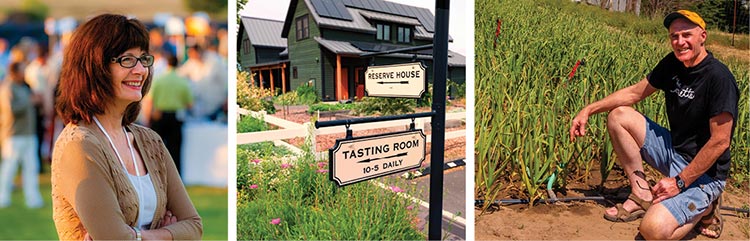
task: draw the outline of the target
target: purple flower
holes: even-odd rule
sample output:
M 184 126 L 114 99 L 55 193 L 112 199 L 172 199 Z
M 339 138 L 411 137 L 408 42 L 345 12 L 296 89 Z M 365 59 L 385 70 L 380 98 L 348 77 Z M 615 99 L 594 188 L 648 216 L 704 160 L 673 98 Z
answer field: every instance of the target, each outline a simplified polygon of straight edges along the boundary
M 318 162 L 317 164 L 319 168 L 322 168 L 326 166 L 328 164 L 325 162 Z
M 260 164 L 258 163 L 261 162 L 261 160 L 259 159 L 255 159 L 250 162 L 252 162 L 256 164 Z
M 258 187 L 258 185 L 257 184 L 253 184 L 248 187 L 251 189 L 257 189 Z
M 412 205 L 410 205 L 405 208 L 408 210 L 413 210 L 414 206 Z
M 330 171 L 327 169 L 319 169 L 318 168 L 317 173 L 327 173 Z
M 400 188 L 396 186 L 390 186 L 390 190 L 396 193 L 404 192 L 405 191 Z
M 281 168 L 284 169 L 290 168 L 291 166 L 291 164 L 286 163 L 282 163 L 284 164 L 281 164 Z
M 279 225 L 281 222 L 281 218 L 275 218 L 277 219 L 272 219 L 270 222 L 270 224 L 275 225 Z

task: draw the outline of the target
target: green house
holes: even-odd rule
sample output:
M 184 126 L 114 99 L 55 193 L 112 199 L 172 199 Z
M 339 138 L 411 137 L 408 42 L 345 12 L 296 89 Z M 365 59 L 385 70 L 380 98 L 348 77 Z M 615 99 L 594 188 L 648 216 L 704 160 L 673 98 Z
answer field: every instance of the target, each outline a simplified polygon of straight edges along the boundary
M 327 101 L 359 99 L 365 95 L 365 85 L 364 74 L 368 66 L 420 62 L 426 67 L 428 82 L 432 82 L 432 49 L 425 50 L 386 54 L 372 57 L 368 54 L 395 50 L 403 48 L 432 44 L 435 31 L 434 16 L 428 9 L 378 0 L 291 0 L 279 38 L 286 38 L 286 50 L 279 51 L 279 56 L 285 57 L 284 62 L 289 73 L 286 77 L 292 90 L 302 85 L 314 85 L 321 99 Z M 448 79 L 459 84 L 465 83 L 465 57 L 455 52 L 449 52 L 448 65 Z M 251 66 L 241 62 L 242 67 Z
M 284 23 L 280 21 L 248 17 L 242 16 L 239 28 L 237 45 L 238 55 L 238 63 L 241 70 L 253 73 L 253 84 L 263 88 L 268 88 L 284 92 L 291 90 L 289 83 L 289 61 L 285 53 L 287 42 L 286 38 L 281 38 L 281 32 Z

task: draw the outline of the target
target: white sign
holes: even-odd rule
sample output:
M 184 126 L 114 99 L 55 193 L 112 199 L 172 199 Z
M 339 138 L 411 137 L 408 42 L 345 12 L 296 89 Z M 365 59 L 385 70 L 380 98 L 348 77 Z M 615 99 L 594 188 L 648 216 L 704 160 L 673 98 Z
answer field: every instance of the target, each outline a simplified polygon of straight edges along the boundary
M 371 136 L 359 137 L 348 139 L 341 139 L 337 140 L 333 148 L 329 150 L 330 169 L 329 171 L 330 179 L 335 182 L 340 186 L 351 184 L 415 168 L 420 167 L 425 158 L 426 148 L 426 137 L 421 130 L 410 131 Z
M 408 63 L 406 64 L 401 64 L 378 66 L 369 66 L 365 74 L 365 89 L 367 96 L 386 97 L 420 98 L 426 89 L 426 72 L 424 67 L 419 63 Z

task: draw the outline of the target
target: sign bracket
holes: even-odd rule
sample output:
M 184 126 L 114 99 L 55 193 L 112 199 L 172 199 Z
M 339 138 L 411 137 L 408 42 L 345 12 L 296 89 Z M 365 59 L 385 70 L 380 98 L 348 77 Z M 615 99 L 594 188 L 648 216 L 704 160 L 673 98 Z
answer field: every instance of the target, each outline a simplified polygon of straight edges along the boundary
M 345 124 L 346 131 L 346 135 L 345 139 L 351 139 L 353 138 L 352 129 L 350 127 L 351 124 Z

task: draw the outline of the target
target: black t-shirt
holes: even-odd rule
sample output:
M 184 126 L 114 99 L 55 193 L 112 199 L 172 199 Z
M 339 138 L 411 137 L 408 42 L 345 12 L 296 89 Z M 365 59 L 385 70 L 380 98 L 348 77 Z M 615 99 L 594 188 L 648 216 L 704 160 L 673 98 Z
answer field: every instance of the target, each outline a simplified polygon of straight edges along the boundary
M 718 60 L 709 52 L 706 58 L 696 66 L 688 68 L 671 53 L 664 57 L 647 76 L 649 84 L 664 91 L 665 95 L 666 108 L 671 130 L 672 143 L 676 151 L 690 162 L 711 137 L 709 122 L 711 118 L 723 112 L 731 113 L 733 119 L 732 136 L 735 128 L 738 114 L 738 108 L 739 92 L 735 78 L 726 66 Z M 706 173 L 711 177 L 723 180 L 727 179 L 731 161 L 729 148 L 722 153 L 715 163 Z

